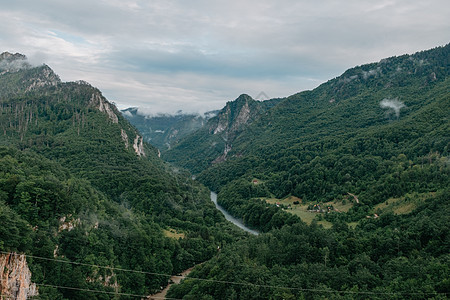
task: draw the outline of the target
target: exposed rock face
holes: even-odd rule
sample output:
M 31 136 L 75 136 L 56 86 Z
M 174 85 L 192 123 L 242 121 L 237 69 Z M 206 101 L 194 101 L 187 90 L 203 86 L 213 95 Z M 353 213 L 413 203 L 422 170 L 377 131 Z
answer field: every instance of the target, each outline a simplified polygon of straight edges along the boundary
M 232 124 L 231 129 L 231 131 L 237 131 L 242 125 L 247 124 L 250 118 L 250 110 L 248 101 L 246 101 L 239 112 L 238 116 L 237 116 Z
M 262 109 L 260 103 L 254 100 L 249 95 L 242 95 L 233 102 L 228 102 L 226 106 L 216 117 L 217 121 L 213 123 L 209 130 L 214 135 L 220 134 L 225 142 L 223 154 L 212 161 L 212 164 L 220 163 L 226 160 L 228 154 L 232 148 L 232 143 L 235 137 L 242 128 L 252 122 L 252 118 L 258 115 Z
M 215 159 L 216 160 L 212 161 L 212 164 L 215 164 L 223 162 L 227 159 L 227 156 L 228 152 L 232 150 L 232 146 L 227 144 L 226 143 L 223 154 Z
M 124 131 L 126 130 L 121 129 L 121 134 L 122 140 L 123 140 L 125 144 L 125 148 L 128 149 L 129 145 L 128 136 L 126 132 Z
M 31 91 L 31 90 L 46 86 L 56 86 L 59 82 L 60 84 L 60 78 L 53 72 L 51 68 L 46 65 L 45 65 L 41 67 L 42 69 L 39 75 L 34 78 L 30 81 L 29 85 L 26 89 L 26 91 Z
M 114 123 L 118 123 L 118 118 L 113 109 L 111 104 L 98 92 L 92 94 L 90 101 L 90 105 L 92 105 L 96 107 L 99 111 L 104 112 L 105 112 L 112 121 Z
M 14 253 L 10 254 L 0 254 L 0 294 L 8 299 L 17 299 L 21 300 L 30 297 L 38 296 L 38 291 L 36 286 L 37 285 L 31 282 L 31 273 L 28 267 L 25 256 Z
M 230 114 L 230 107 L 228 106 L 224 114 L 222 114 L 219 116 L 219 120 L 217 125 L 213 132 L 215 134 L 221 133 L 222 132 L 226 130 L 228 126 L 228 117 Z
M 59 224 L 58 232 L 60 232 L 64 230 L 72 231 L 77 225 L 81 224 L 81 222 L 80 218 L 76 219 L 73 219 L 71 215 L 66 216 L 68 217 L 64 216 L 59 219 L 60 226 Z
M 25 91 L 31 91 L 31 90 L 45 86 L 54 86 L 60 83 L 60 78 L 55 74 L 51 68 L 46 65 L 43 65 L 36 67 L 36 74 L 30 78 L 24 78 L 23 83 L 25 87 L 26 85 Z M 17 72 L 21 70 L 28 70 L 34 68 L 28 61 L 26 56 L 22 54 L 18 53 L 12 54 L 8 52 L 3 52 L 5 53 L 0 54 L 0 75 Z
M 242 126 L 246 125 L 250 123 L 252 114 L 256 116 L 261 108 L 256 104 L 257 102 L 247 95 L 241 95 L 239 98 L 232 102 L 228 102 L 225 108 L 219 113 L 217 117 L 217 121 L 210 130 L 213 134 L 218 134 L 224 132 L 228 134 L 232 134 L 242 128 Z M 254 103 L 254 112 L 250 107 L 250 102 Z
M 136 138 L 134 140 L 133 148 L 138 156 L 146 156 L 144 149 L 143 141 L 143 137 L 136 135 Z
M 8 61 L 17 60 L 25 60 L 26 58 L 26 56 L 22 54 L 18 53 L 13 54 L 8 52 L 2 52 L 4 53 L 0 54 L 0 60 L 10 60 Z

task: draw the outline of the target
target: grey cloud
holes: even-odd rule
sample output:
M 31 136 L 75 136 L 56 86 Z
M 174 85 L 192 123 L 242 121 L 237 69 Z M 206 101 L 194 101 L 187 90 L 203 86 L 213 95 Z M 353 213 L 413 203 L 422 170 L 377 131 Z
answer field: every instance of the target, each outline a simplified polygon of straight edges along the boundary
M 448 43 L 450 28 L 448 18 L 450 7 L 445 0 L 420 1 L 416 0 L 344 1 L 326 0 L 322 1 L 290 0 L 207 1 L 203 0 L 182 1 L 152 0 L 112 0 L 108 1 L 90 0 L 67 1 L 47 0 L 0 0 L 2 25 L 0 29 L 0 43 L 6 50 L 23 53 L 49 65 L 65 80 L 86 80 L 103 90 L 115 101 L 122 105 L 148 104 L 156 111 L 176 111 L 176 107 L 211 107 L 212 103 L 218 107 L 242 93 L 257 94 L 264 91 L 274 97 L 285 96 L 317 85 L 322 82 L 339 75 L 348 68 L 366 63 L 378 61 L 382 58 L 427 49 Z

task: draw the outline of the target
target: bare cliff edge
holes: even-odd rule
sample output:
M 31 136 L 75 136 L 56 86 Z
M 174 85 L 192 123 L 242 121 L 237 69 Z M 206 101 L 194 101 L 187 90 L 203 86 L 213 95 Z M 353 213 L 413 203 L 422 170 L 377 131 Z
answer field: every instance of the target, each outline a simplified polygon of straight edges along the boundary
M 8 299 L 26 299 L 30 297 L 38 296 L 38 290 L 35 283 L 31 283 L 31 273 L 28 267 L 25 255 L 13 253 L 9 254 L 0 254 L 0 294 Z

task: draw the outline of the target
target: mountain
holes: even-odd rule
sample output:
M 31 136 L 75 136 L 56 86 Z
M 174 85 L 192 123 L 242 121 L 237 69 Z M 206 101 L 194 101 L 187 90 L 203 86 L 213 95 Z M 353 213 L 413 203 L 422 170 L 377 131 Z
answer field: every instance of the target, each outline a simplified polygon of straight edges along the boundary
M 12 54 L 8 52 L 0 53 L 0 76 L 2 76 L 2 88 L 0 91 L 0 96 L 3 97 L 11 96 L 15 94 L 23 93 L 24 91 L 29 92 L 44 86 L 55 86 L 59 83 L 61 83 L 60 78 L 46 65 L 34 67 L 28 62 L 26 56 L 18 53 Z
M 144 141 L 142 136 L 98 90 L 84 81 L 64 82 L 46 65 L 31 66 L 23 55 L 4 53 L 0 55 L 0 129 L 0 263 L 4 268 L 0 271 L 2 295 L 18 296 L 24 293 L 25 284 L 21 279 L 27 277 L 30 281 L 26 285 L 43 299 L 103 299 L 106 293 L 114 294 L 119 298 L 121 294 L 149 295 L 166 285 L 169 276 L 210 258 L 216 253 L 217 243 L 229 243 L 242 235 L 227 225 L 224 218 L 209 200 L 209 191 L 190 179 L 190 175 L 171 168 L 158 158 L 158 150 Z M 3 282 L 9 282 L 9 286 L 3 286 Z
M 310 91 L 302 92 L 288 97 L 275 106 L 260 114 L 244 129 L 233 134 L 233 147 L 226 148 L 226 134 L 217 138 L 218 147 L 209 139 L 220 130 L 217 119 L 210 119 L 208 130 L 202 129 L 187 137 L 164 155 L 167 160 L 189 169 L 214 190 L 219 190 L 225 184 L 237 178 L 261 178 L 275 196 L 284 197 L 290 194 L 303 199 L 318 200 L 329 200 L 353 191 L 364 192 L 359 185 L 363 179 L 366 185 L 371 181 L 380 179 L 386 171 L 384 163 L 395 163 L 392 158 L 401 155 L 414 162 L 437 152 L 439 157 L 448 157 L 449 127 L 448 118 L 449 104 L 448 97 L 449 49 L 450 45 L 414 54 L 388 58 L 379 62 L 356 67 Z M 221 164 L 214 160 L 223 153 L 227 148 L 227 160 Z M 345 169 L 350 165 L 358 165 L 359 171 Z
M 236 100 L 228 102 L 224 108 L 220 110 L 216 116 L 212 118 L 201 128 L 186 137 L 173 146 L 170 150 L 163 154 L 164 159 L 170 162 L 173 162 L 180 166 L 190 169 L 193 173 L 197 173 L 209 166 L 225 161 L 228 157 L 228 153 L 232 150 L 235 139 L 251 124 L 268 110 L 279 103 L 282 99 L 274 99 L 263 101 L 254 100 L 249 96 L 244 94 L 239 96 Z
M 174 115 L 166 114 L 147 115 L 143 113 L 137 108 L 128 108 L 121 111 L 124 117 L 141 132 L 145 140 L 163 152 L 171 148 L 171 145 L 178 143 L 182 138 L 202 127 L 208 119 L 217 114 L 216 111 L 207 112 L 203 115 L 197 114 L 185 114 L 181 112 Z
M 446 299 L 450 290 L 449 279 L 450 227 L 450 122 L 450 44 L 425 51 L 384 59 L 379 62 L 354 67 L 314 89 L 290 96 L 257 116 L 238 130 L 232 131 L 233 123 L 221 122 L 220 116 L 209 121 L 207 126 L 187 137 L 162 156 L 168 160 L 197 174 L 197 180 L 218 192 L 218 202 L 233 215 L 242 219 L 249 226 L 259 230 L 262 234 L 232 244 L 212 259 L 194 270 L 191 276 L 202 280 L 187 280 L 169 291 L 168 298 L 240 299 L 423 299 L 427 298 Z M 215 159 L 224 154 L 226 159 Z M 227 148 L 231 136 L 232 146 Z M 239 116 L 239 108 L 233 116 Z

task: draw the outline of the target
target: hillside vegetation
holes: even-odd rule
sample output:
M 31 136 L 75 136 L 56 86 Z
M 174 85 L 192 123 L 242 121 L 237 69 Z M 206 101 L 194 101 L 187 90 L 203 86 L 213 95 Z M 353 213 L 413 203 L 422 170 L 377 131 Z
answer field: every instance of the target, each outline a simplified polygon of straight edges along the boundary
M 168 160 L 188 168 L 197 175 L 197 179 L 219 193 L 217 201 L 232 214 L 243 219 L 246 224 L 265 233 L 246 241 L 237 243 L 191 274 L 214 282 L 190 280 L 172 290 L 171 297 L 191 299 L 205 295 L 204 299 L 226 298 L 231 299 L 360 299 L 447 298 L 449 291 L 449 266 L 450 142 L 450 45 L 410 55 L 387 58 L 379 62 L 356 67 L 310 91 L 302 92 L 288 97 L 256 118 L 235 136 L 225 159 L 219 163 L 205 163 L 202 157 L 210 157 L 214 132 L 199 131 L 165 154 Z M 285 205 L 292 198 L 305 207 L 304 213 L 298 213 Z M 335 204 L 337 208 L 351 202 L 346 211 L 327 207 Z M 177 148 L 189 153 L 188 160 L 184 160 Z M 311 219 L 304 216 L 309 213 L 314 215 Z M 310 226 L 301 220 L 302 215 Z M 233 283 L 228 285 L 213 281 Z

